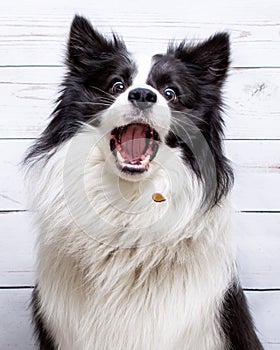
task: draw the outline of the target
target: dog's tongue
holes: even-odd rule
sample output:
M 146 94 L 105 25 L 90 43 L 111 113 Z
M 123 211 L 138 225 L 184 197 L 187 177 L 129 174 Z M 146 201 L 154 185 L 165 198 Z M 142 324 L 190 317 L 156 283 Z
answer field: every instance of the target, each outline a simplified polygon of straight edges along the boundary
M 126 159 L 131 162 L 141 160 L 141 157 L 144 155 L 147 148 L 147 133 L 148 129 L 145 125 L 137 124 L 133 124 L 135 125 L 130 125 L 126 127 L 123 131 L 121 135 L 121 142 L 122 148 L 126 155 Z

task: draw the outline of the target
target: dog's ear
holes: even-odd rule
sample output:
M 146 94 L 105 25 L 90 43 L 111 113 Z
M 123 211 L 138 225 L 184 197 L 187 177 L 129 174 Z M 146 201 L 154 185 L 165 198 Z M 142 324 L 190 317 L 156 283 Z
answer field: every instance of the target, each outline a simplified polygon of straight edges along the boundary
M 152 56 L 152 64 L 154 64 L 160 60 L 164 55 L 162 54 L 156 54 Z
M 192 45 L 188 46 L 186 42 L 184 41 L 179 45 L 175 51 L 175 56 L 180 59 L 193 66 L 194 68 L 197 67 L 196 73 L 203 79 L 205 79 L 210 83 L 214 83 L 218 85 L 222 84 L 226 76 L 230 63 L 230 41 L 228 33 L 218 33 L 205 41 L 196 45 Z
M 101 55 L 105 55 L 119 48 L 124 46 L 123 42 L 115 35 L 113 35 L 113 40 L 107 38 L 96 30 L 87 19 L 81 16 L 76 15 L 73 20 L 70 31 L 68 46 L 67 62 L 70 67 L 83 68 L 89 66 L 91 61 L 98 59 Z

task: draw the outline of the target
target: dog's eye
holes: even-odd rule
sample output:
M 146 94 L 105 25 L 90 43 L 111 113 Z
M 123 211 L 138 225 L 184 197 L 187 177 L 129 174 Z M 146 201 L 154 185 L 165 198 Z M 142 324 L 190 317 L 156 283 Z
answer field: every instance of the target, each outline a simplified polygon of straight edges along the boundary
M 118 81 L 114 83 L 111 88 L 111 92 L 114 94 L 122 93 L 125 89 L 125 86 L 123 82 L 119 81 Z
M 177 98 L 176 94 L 174 90 L 170 88 L 167 88 L 163 90 L 163 93 L 165 97 L 168 101 L 175 101 Z

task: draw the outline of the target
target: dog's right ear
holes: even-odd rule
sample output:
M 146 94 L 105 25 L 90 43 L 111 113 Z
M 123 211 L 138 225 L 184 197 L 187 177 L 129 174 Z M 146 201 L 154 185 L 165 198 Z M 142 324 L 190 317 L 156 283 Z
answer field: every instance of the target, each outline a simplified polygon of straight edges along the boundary
M 117 39 L 114 41 L 109 40 L 95 29 L 87 19 L 81 16 L 76 15 L 73 20 L 70 31 L 68 46 L 67 63 L 70 68 L 85 68 L 89 66 L 92 60 L 96 59 L 100 54 L 105 53 L 111 52 L 114 48 Z
M 80 66 L 87 66 L 91 58 L 93 58 L 94 53 L 100 51 L 101 48 L 107 46 L 107 42 L 105 38 L 93 28 L 90 22 L 85 18 L 81 16 L 76 15 L 72 22 L 68 44 L 68 48 L 67 63 L 71 66 L 79 67 Z

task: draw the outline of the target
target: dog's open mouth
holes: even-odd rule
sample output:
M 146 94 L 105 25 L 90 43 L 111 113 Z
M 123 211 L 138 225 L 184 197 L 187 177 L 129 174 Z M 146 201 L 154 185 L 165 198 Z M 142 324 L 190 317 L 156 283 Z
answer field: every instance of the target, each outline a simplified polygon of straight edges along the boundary
M 133 123 L 113 129 L 111 132 L 110 145 L 111 150 L 116 158 L 117 167 L 122 171 L 130 173 L 142 173 L 148 170 L 150 163 L 155 157 L 159 147 L 160 139 L 157 132 L 147 124 L 137 123 Z

